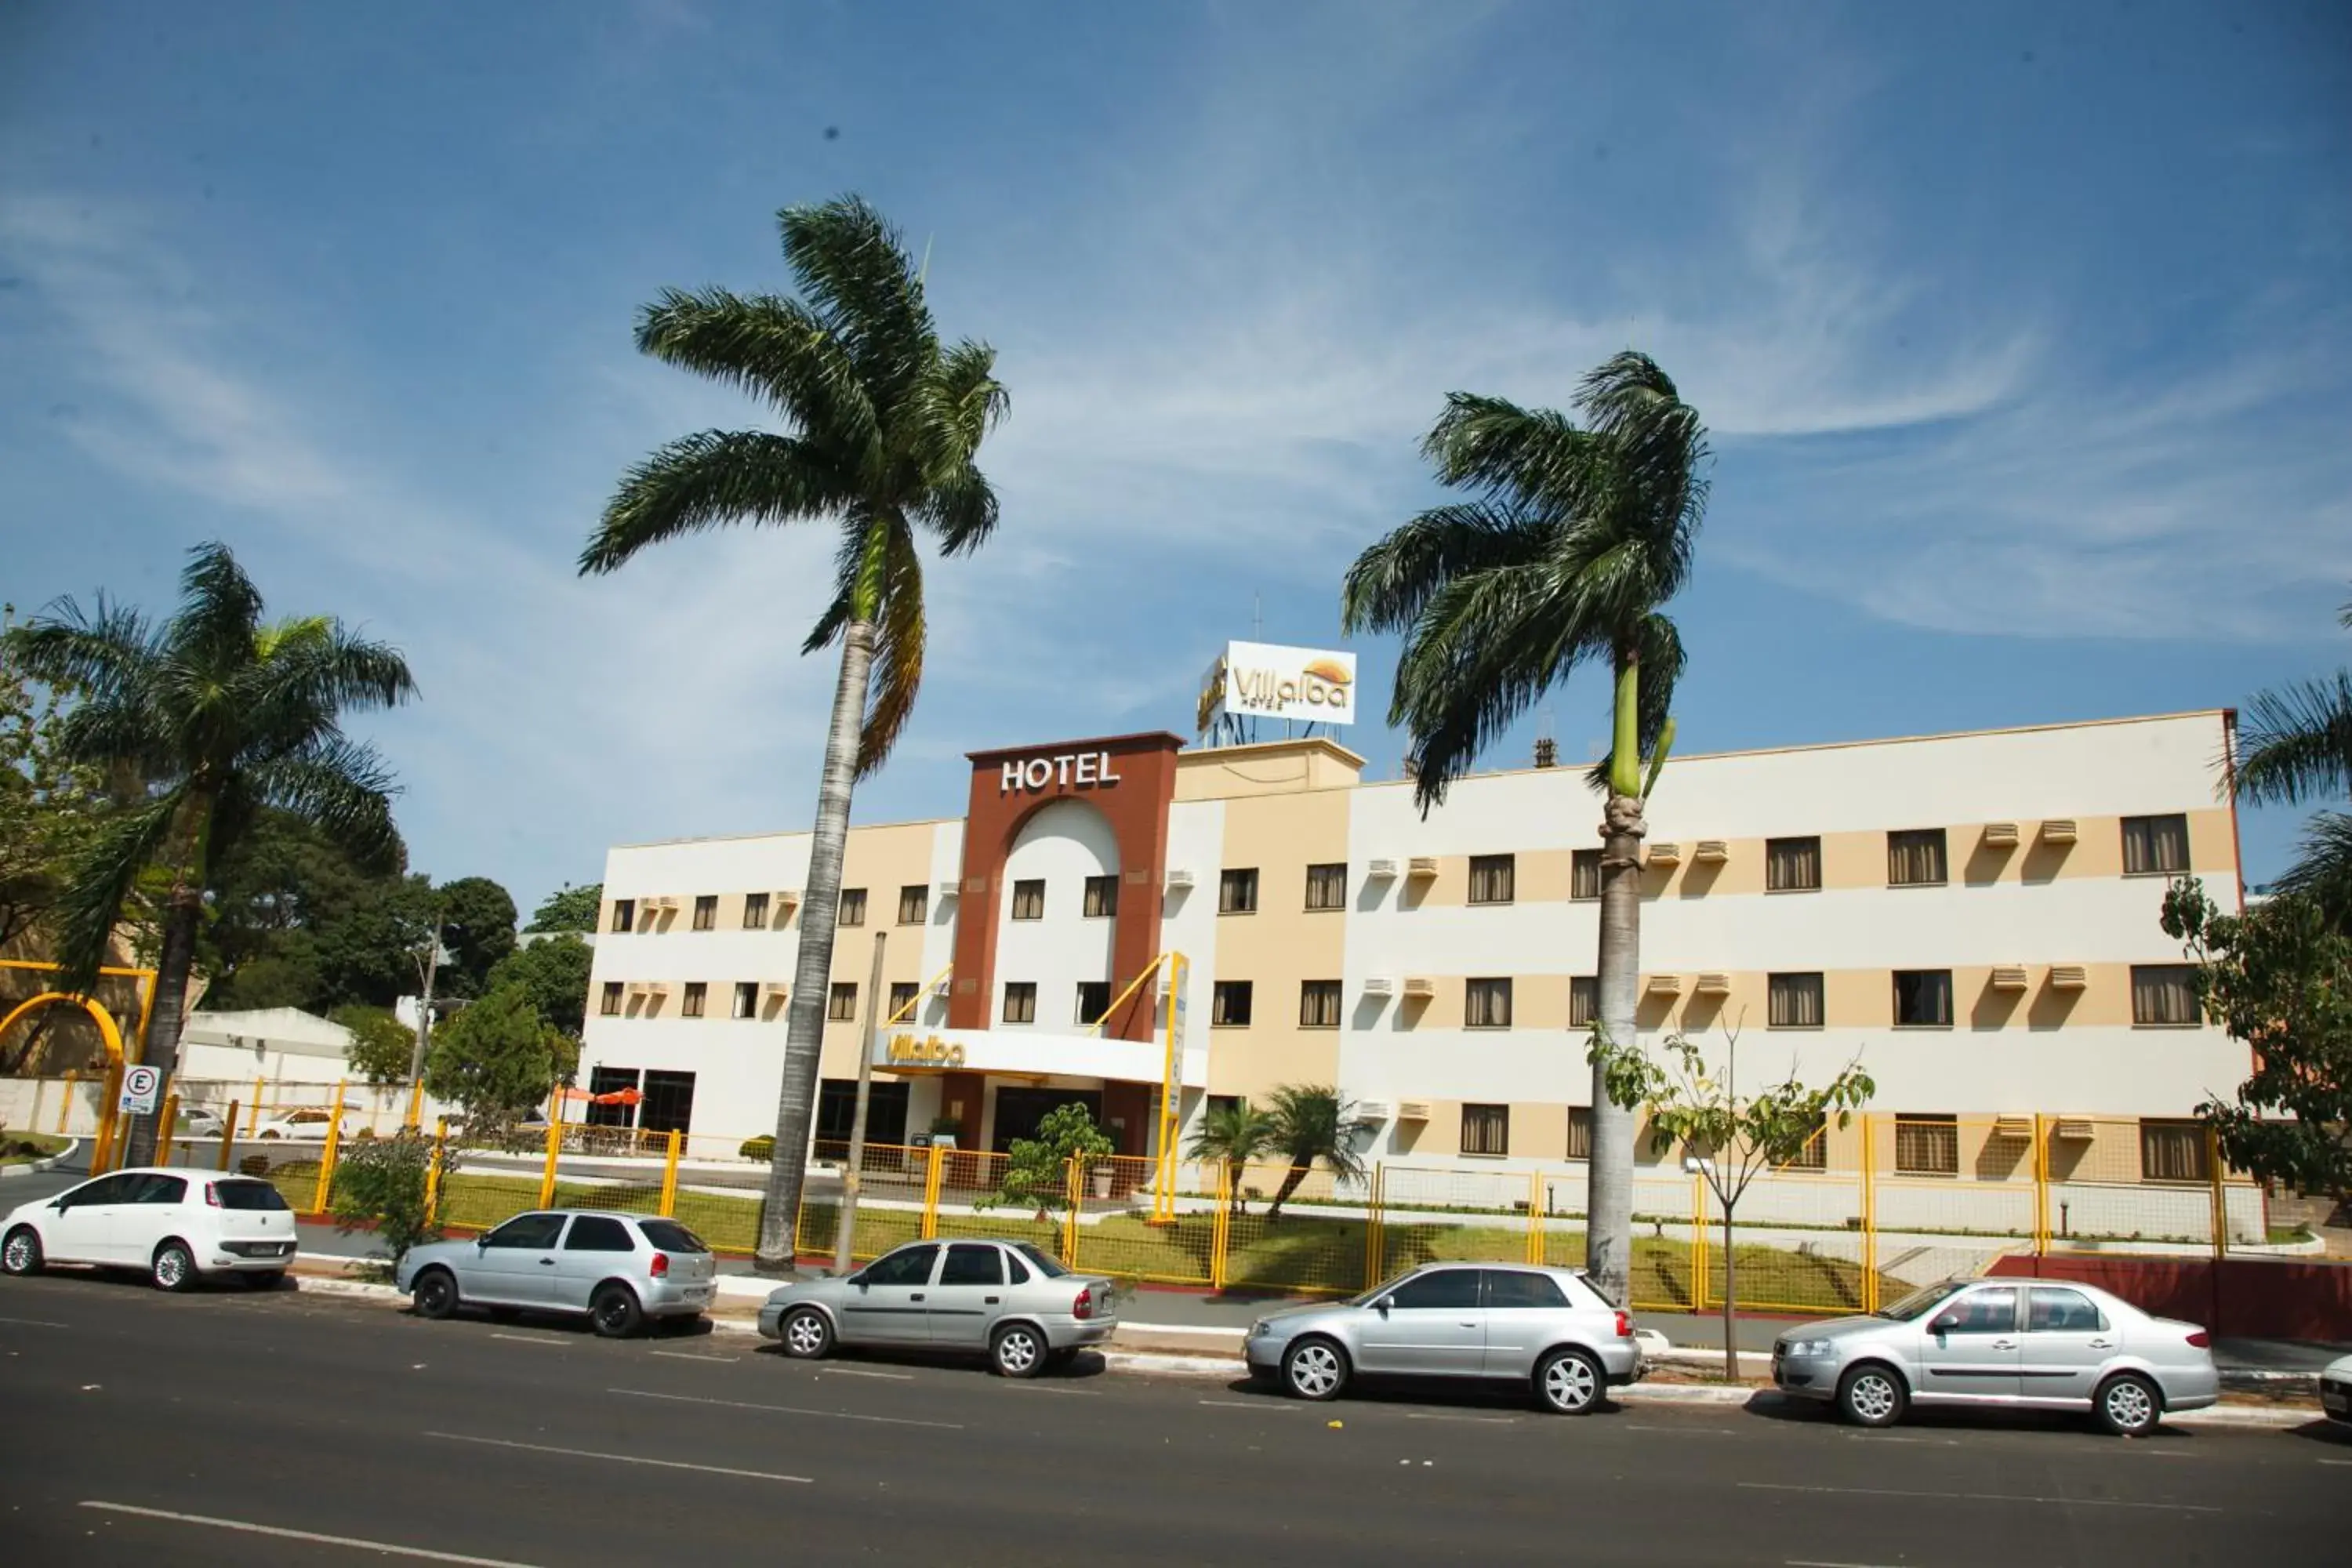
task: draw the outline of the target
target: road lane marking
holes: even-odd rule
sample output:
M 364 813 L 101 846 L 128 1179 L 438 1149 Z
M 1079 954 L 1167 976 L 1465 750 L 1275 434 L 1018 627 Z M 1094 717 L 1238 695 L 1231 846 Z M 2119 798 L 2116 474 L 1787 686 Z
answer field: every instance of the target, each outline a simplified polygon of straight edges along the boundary
M 29 1326 L 35 1326 L 59 1329 L 66 1329 L 72 1326 L 67 1323 L 43 1320 L 35 1320 L 9 1317 L 0 1317 L 0 1322 Z
M 1706 1436 L 1741 1436 L 1736 1429 L 1684 1426 L 1633 1423 L 1610 1423 L 1612 1429 L 1667 1433 L 1678 1436 L 1698 1435 Z
M 950 1430 L 965 1430 L 961 1424 L 779 1405 L 614 1387 L 606 1392 L 620 1395 L 709 1405 L 857 1421 L 861 1422 Z
M 819 1375 L 846 1375 L 900 1381 L 913 1381 L 913 1374 L 877 1370 L 839 1367 L 823 1368 Z
M 533 1568 L 528 1563 L 411 1547 L 386 1542 L 341 1536 L 232 1520 L 96 1500 L 83 1500 L 79 1506 L 90 1510 L 208 1527 L 257 1535 L 345 1547 L 435 1562 L 470 1565 L 474 1568 Z
M 2030 1494 L 2005 1494 L 1853 1488 L 1742 1481 L 1737 1484 L 1740 1489 L 1833 1495 L 1853 1495 L 1979 1501 L 2022 1502 L 2064 1506 L 2084 1506 L 2213 1513 L 2225 1511 L 2214 1506 L 2086 1498 L 2056 1497 Z
M 730 1363 L 738 1362 L 742 1358 L 736 1356 L 668 1351 L 653 1351 L 652 1355 L 674 1359 L 684 1359 L 702 1362 Z
M 514 1334 L 495 1331 L 488 1335 L 490 1339 L 540 1345 L 559 1345 L 570 1342 L 567 1339 L 543 1334 Z
M 1489 1424 L 1517 1424 L 1517 1417 L 1481 1416 L 1437 1413 L 1408 1412 L 1406 1419 Z
M 1052 1386 L 1026 1381 L 1008 1384 L 1009 1388 L 1024 1392 L 1068 1395 L 1091 1396 L 1100 1396 L 1100 1390 Z
M 2320 1465 L 2334 1467 L 2352 1467 L 2352 1459 L 2322 1458 L 2317 1461 Z
M 433 1431 L 428 1431 L 424 1436 L 448 1440 L 569 1457 L 585 1458 L 647 1467 L 686 1470 L 726 1476 L 800 1484 L 814 1484 L 810 1478 L 618 1454 Z
M 1884 1568 L 1884 1565 L 1806 1560 L 1786 1560 L 1785 1568 Z
M 1254 1410 L 1270 1413 L 1297 1413 L 1302 1406 L 1272 1403 L 1267 1401 L 1234 1401 L 1201 1399 L 1197 1404 L 1208 1407 Z

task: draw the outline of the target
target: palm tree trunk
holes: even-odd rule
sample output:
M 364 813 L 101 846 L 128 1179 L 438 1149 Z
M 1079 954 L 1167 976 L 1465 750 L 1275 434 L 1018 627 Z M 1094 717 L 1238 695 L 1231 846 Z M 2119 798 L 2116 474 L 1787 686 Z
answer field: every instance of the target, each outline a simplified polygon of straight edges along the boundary
M 1311 1162 L 1294 1162 L 1290 1166 L 1282 1184 L 1264 1217 L 1270 1224 L 1278 1219 L 1284 1204 L 1292 1196 L 1307 1176 L 1311 1167 Z
M 202 903 L 201 891 L 183 880 L 173 890 L 165 915 L 153 996 L 144 1034 L 137 1044 L 137 1060 L 157 1068 L 162 1075 L 156 1111 L 134 1119 L 121 1165 L 133 1166 L 152 1164 L 159 1139 L 160 1118 L 175 1073 L 178 1049 L 185 1020 L 185 1000 Z
M 1607 803 L 1603 836 L 1597 988 L 1601 1025 L 1612 1045 L 1634 1041 L 1639 993 L 1640 847 L 1646 829 L 1640 799 L 1613 794 Z M 1595 1068 L 1592 1081 L 1586 1262 L 1591 1283 L 1617 1306 L 1628 1306 L 1632 1236 L 1632 1183 L 1636 1114 L 1609 1100 L 1601 1069 Z
M 779 1277 L 792 1273 L 820 1065 L 845 851 L 876 630 L 871 620 L 857 619 L 845 626 L 840 670 L 823 768 L 803 903 L 795 973 L 787 1010 L 788 1026 L 771 1166 L 754 1262 L 758 1272 Z

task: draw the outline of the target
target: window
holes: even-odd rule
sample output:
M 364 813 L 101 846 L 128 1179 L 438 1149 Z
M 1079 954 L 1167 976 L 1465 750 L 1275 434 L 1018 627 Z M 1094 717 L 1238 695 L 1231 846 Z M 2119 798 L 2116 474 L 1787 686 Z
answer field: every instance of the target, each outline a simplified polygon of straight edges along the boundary
M 929 888 L 925 884 L 903 885 L 899 896 L 897 921 L 901 926 L 919 926 L 924 924 L 928 917 Z
M 1512 981 L 1507 978 L 1474 978 L 1465 982 L 1465 1026 L 1473 1028 L 1507 1028 L 1511 1026 L 1512 1005 Z
M 223 1180 L 213 1184 L 222 1207 L 229 1210 L 280 1212 L 290 1211 L 290 1206 L 273 1184 L 257 1180 Z
M 1024 879 L 1013 882 L 1010 919 L 1016 921 L 1040 921 L 1044 917 L 1045 882 L 1042 879 Z
M 2015 1332 L 2019 1292 L 2015 1287 L 2004 1286 L 1975 1289 L 1949 1303 L 1930 1323 L 1937 1332 L 1955 1335 L 2001 1335 Z
M 1565 1158 L 1590 1161 L 1591 1142 L 1591 1113 L 1589 1107 L 1569 1107 Z
M 1958 1121 L 1954 1115 L 1897 1115 L 1895 1133 L 1895 1163 L 1898 1174 L 1957 1175 L 1958 1168 Z
M 483 1241 L 488 1247 L 535 1250 L 552 1249 L 564 1225 L 566 1216 L 558 1213 L 533 1213 L 518 1216 L 494 1229 Z
M 602 987 L 600 1010 L 603 1016 L 617 1016 L 622 1012 L 624 990 L 622 982 L 611 981 L 604 983 Z
M 1342 983 L 1339 980 L 1303 981 L 1300 996 L 1299 1026 L 1306 1028 L 1335 1028 L 1339 1026 L 1342 999 Z
M 757 892 L 745 895 L 742 927 L 747 930 L 765 929 L 769 916 L 770 896 L 767 892 Z
M 1590 1028 L 1599 1015 L 1597 975 L 1571 976 L 1569 998 L 1569 1026 L 1572 1028 Z
M 854 1021 L 856 1016 L 857 997 L 857 984 L 853 982 L 838 982 L 831 984 L 828 995 L 827 1018 L 835 1021 Z
M 1118 878 L 1114 874 L 1086 877 L 1084 883 L 1082 914 L 1084 918 L 1110 918 L 1116 916 L 1118 906 Z
M 1347 865 L 1343 863 L 1317 863 L 1307 868 L 1305 908 L 1309 910 L 1337 910 L 1344 908 L 1347 884 Z
M 709 931 L 715 930 L 718 898 L 714 895 L 697 896 L 694 906 L 691 929 L 696 931 Z
M 684 984 L 681 1006 L 681 1016 L 688 1018 L 704 1017 L 708 987 L 706 983 L 695 982 Z
M 2035 1286 L 2029 1290 L 2028 1331 L 2095 1332 L 2105 1331 L 2109 1326 L 2097 1306 L 2078 1291 L 2058 1287 Z
M 1493 1310 L 1532 1309 L 1557 1310 L 1570 1305 L 1558 1285 L 1549 1275 L 1504 1269 L 1483 1269 L 1486 1308 Z
M 863 1281 L 869 1286 L 894 1287 L 921 1287 L 929 1282 L 934 1263 L 941 1248 L 935 1243 L 920 1243 L 900 1248 L 869 1265 L 864 1272 Z
M 2184 813 L 2152 816 L 2125 817 L 2122 821 L 2124 870 L 2126 875 L 2168 874 L 2184 872 L 2189 868 L 2187 818 Z
M 1807 1141 L 1800 1151 L 1779 1168 L 1798 1171 L 1825 1171 L 1827 1122 L 1825 1114 L 1817 1114 L 1813 1119 L 1812 1130 Z
M 178 1205 L 186 1197 L 188 1183 L 184 1178 L 150 1173 L 141 1176 L 139 1184 L 130 1201 L 142 1205 L 162 1206 Z
M 1408 1278 L 1387 1295 L 1394 1310 L 1457 1311 L 1476 1310 L 1480 1304 L 1480 1271 L 1473 1268 L 1439 1268 Z
M 1108 981 L 1083 981 L 1076 984 L 1076 1020 L 1079 1025 L 1088 1026 L 1100 1023 L 1110 1005 L 1110 988 Z
M 656 1249 L 673 1253 L 708 1253 L 710 1249 L 701 1238 L 684 1226 L 673 1220 L 649 1218 L 636 1221 L 638 1227 L 646 1241 Z
M 1217 981 L 1213 987 L 1212 1026 L 1246 1026 L 1252 1022 L 1253 984 L 1247 981 Z
M 1475 856 L 1470 858 L 1468 902 L 1475 904 L 1496 904 L 1512 902 L 1514 896 L 1515 874 L 1515 857 L 1508 855 Z
M 739 982 L 734 984 L 732 1017 L 739 1020 L 753 1018 L 757 1013 L 759 990 L 758 982 Z
M 1007 982 L 1004 987 L 1002 1020 L 1006 1023 L 1027 1024 L 1035 1022 L 1036 985 L 1034 982 Z
M 616 1219 L 597 1215 L 579 1215 L 574 1217 L 563 1240 L 563 1250 L 615 1253 L 630 1253 L 635 1250 L 634 1238 L 624 1223 Z
M 2140 1123 L 2140 1148 L 2143 1180 L 2153 1182 L 2181 1182 L 2210 1183 L 2211 1177 L 2204 1125 L 2191 1121 L 2147 1121 Z
M 939 1282 L 940 1286 L 1002 1286 L 1004 1282 L 1003 1257 L 995 1246 L 983 1243 L 958 1243 L 950 1246 Z
M 1503 1156 L 1508 1153 L 1509 1110 L 1507 1105 L 1465 1104 L 1462 1110 L 1460 1152 L 1466 1155 Z
M 596 1097 L 618 1094 L 625 1090 L 639 1090 L 641 1076 L 639 1070 L 600 1066 L 591 1068 L 589 1089 L 592 1100 L 585 1109 L 583 1120 L 588 1126 L 626 1128 L 634 1123 L 635 1107 L 622 1103 L 599 1103 Z
M 1888 881 L 1890 886 L 1938 885 L 1947 882 L 1946 836 L 1943 828 L 1889 832 L 1888 837 Z
M 1016 1245 L 1015 1249 L 1029 1265 L 1046 1279 L 1060 1278 L 1069 1275 L 1071 1271 L 1056 1258 L 1033 1243 L 1024 1242 Z
M 1895 971 L 1893 976 L 1895 1025 L 1899 1027 L 1949 1027 L 1952 1022 L 1952 986 L 1950 971 Z
M 1221 876 L 1219 912 L 1223 914 L 1252 913 L 1257 909 L 1257 869 L 1252 868 L 1224 869 Z
M 844 889 L 839 895 L 839 911 L 837 924 L 844 927 L 863 926 L 866 922 L 866 889 Z
M 611 930 L 615 932 L 625 933 L 633 931 L 635 924 L 635 900 L 616 900 L 613 906 Z
M 2196 987 L 2197 970 L 2194 965 L 2133 965 L 2131 970 L 2133 1020 L 2137 1026 L 2184 1026 L 2200 1025 L 2202 1017 Z
M 1818 836 L 1767 839 L 1766 882 L 1768 891 L 1818 890 L 1822 886 L 1821 841 Z
M 1601 895 L 1601 851 L 1598 849 L 1582 849 L 1573 851 L 1571 864 L 1571 899 L 1579 900 L 1597 900 Z
M 665 1132 L 674 1131 L 683 1133 L 689 1128 L 697 1074 L 691 1072 L 647 1068 L 644 1076 L 643 1088 L 644 1099 L 638 1108 L 637 1125 L 642 1131 Z
M 920 988 L 919 983 L 911 982 L 892 983 L 889 992 L 887 1019 L 902 1020 L 911 1014 Z
M 1823 974 L 1818 973 L 1776 973 L 1769 975 L 1768 1026 L 1773 1028 L 1822 1028 L 1824 1022 Z

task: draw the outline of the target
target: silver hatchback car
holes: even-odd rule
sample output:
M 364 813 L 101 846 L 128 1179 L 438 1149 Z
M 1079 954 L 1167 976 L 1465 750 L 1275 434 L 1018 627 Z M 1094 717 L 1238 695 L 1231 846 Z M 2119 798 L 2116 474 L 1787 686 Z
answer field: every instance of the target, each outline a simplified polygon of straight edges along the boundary
M 2211 1405 L 2219 1397 L 2219 1379 L 2206 1332 L 2197 1325 L 2153 1316 L 2091 1285 L 2011 1279 L 1958 1279 L 1926 1287 L 1873 1316 L 1843 1318 L 1790 1330 L 1780 1336 L 1772 1350 L 1774 1383 L 1784 1396 L 1832 1403 L 1844 1418 L 1867 1427 L 1892 1425 L 1914 1404 L 2088 1410 L 2111 1432 L 2134 1436 L 2153 1431 L 2166 1413 Z
M 1082 1348 L 1108 1342 L 1117 1328 L 1116 1287 L 1108 1279 L 1075 1275 L 1054 1257 L 1031 1244 L 995 1239 L 915 1242 L 900 1247 L 848 1276 L 787 1284 L 771 1293 L 758 1318 L 758 1331 L 797 1359 L 824 1358 L 837 1345 L 985 1352 L 994 1371 L 1005 1376 L 1029 1378 L 1069 1362 Z
M 1354 1377 L 1392 1375 L 1513 1381 L 1529 1388 L 1543 1408 L 1561 1414 L 1584 1415 L 1601 1404 L 1607 1387 L 1638 1381 L 1646 1370 L 1630 1314 L 1611 1306 L 1578 1270 L 1528 1266 L 1433 1264 L 1412 1270 L 1346 1302 L 1293 1309 L 1257 1321 L 1244 1342 L 1252 1374 L 1278 1379 L 1288 1394 L 1309 1400 L 1335 1399 Z
M 586 1315 L 598 1334 L 621 1338 L 635 1332 L 648 1319 L 689 1318 L 704 1312 L 712 1300 L 717 1262 L 706 1245 L 687 1227 L 671 1219 L 602 1211 L 542 1211 L 520 1215 L 476 1238 L 413 1247 L 394 1271 L 395 1288 L 411 1294 L 419 1317 L 446 1319 L 463 1306 Z

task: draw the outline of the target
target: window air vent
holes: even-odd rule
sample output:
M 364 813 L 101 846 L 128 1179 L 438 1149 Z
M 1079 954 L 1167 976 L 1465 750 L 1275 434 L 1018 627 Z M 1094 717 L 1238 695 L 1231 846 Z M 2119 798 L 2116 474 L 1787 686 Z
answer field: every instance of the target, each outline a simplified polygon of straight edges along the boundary
M 1397 1119 L 1401 1121 L 1413 1121 L 1425 1122 L 1430 1120 L 1430 1103 L 1425 1100 L 1401 1100 L 1397 1108 Z
M 1388 977 L 1375 977 L 1365 979 L 1361 992 L 1367 996 L 1386 997 L 1393 994 L 1393 982 Z
M 1355 1107 L 1355 1114 L 1358 1120 L 1369 1123 L 1384 1123 L 1391 1119 L 1391 1109 L 1386 1102 L 1374 1100 L 1359 1101 Z
M 1187 869 L 1174 868 L 1168 871 L 1166 879 L 1166 887 L 1171 890 L 1191 889 L 1194 885 L 1194 874 Z
M 2053 1135 L 2058 1139 L 2077 1142 L 2087 1142 L 2093 1140 L 2094 1132 L 2091 1119 L 2079 1117 L 2061 1117 L 2055 1121 L 2053 1129 Z
M 1681 982 L 1678 975 L 1670 973 L 1654 973 L 1648 977 L 1645 988 L 1648 994 L 1663 996 L 1672 996 L 1680 994 Z
M 1694 856 L 1695 861 L 1701 863 L 1719 864 L 1728 860 L 1728 841 L 1717 839 L 1704 839 L 1696 844 Z
M 1989 847 L 2007 848 L 2015 847 L 2020 841 L 2019 825 L 2014 822 L 1997 822 L 1985 825 L 1982 834 L 1982 844 Z
M 1730 974 L 1724 973 L 1710 972 L 1699 973 L 1695 992 L 1699 994 L 1721 996 L 1728 994 L 1731 989 Z
M 1438 875 L 1438 859 L 1434 857 L 1417 856 L 1410 858 L 1408 866 L 1408 876 L 1413 879 L 1430 879 Z
M 1402 995 L 1409 999 L 1426 999 L 1433 997 L 1435 991 L 1435 983 L 1431 977 L 1407 977 L 1403 982 Z
M 2053 989 L 2074 991 L 2084 990 L 2087 985 L 2086 967 L 2077 964 L 2053 965 L 2050 971 L 2050 984 Z
M 1368 879 L 1393 879 L 1398 874 L 1398 862 L 1392 858 L 1375 858 L 1369 861 L 1367 867 Z
M 2030 1116 L 2012 1116 L 2006 1115 L 1995 1118 L 1992 1131 L 1993 1138 L 2004 1140 L 2026 1140 L 2032 1138 L 2033 1128 L 2033 1118 Z
M 2047 819 L 2041 824 L 2039 835 L 2041 842 L 2046 845 L 2072 845 L 2077 841 L 2077 825 L 2074 819 Z
M 1649 847 L 1645 863 L 1652 866 L 1673 867 L 1680 863 L 1682 857 L 1681 847 L 1678 843 L 1669 841 L 1654 844 Z
M 2026 991 L 2029 984 L 2027 971 L 2022 965 L 1996 966 L 1990 973 L 1990 988 L 1997 992 L 2014 993 Z

